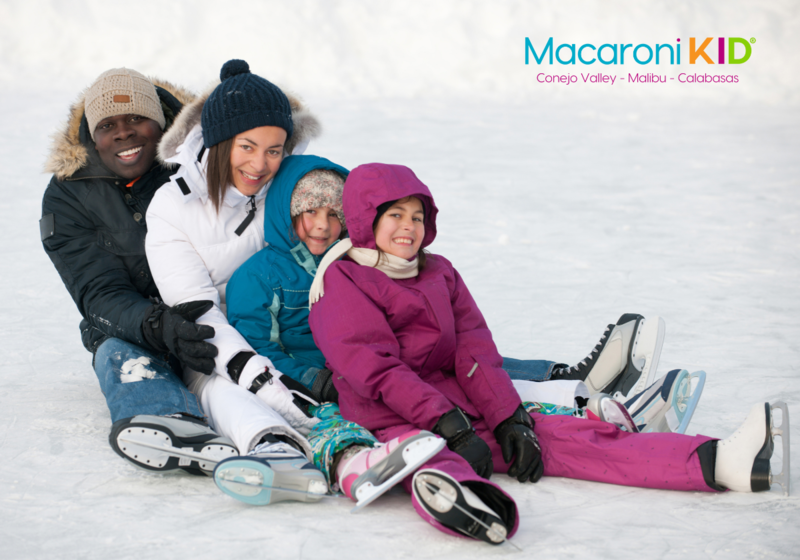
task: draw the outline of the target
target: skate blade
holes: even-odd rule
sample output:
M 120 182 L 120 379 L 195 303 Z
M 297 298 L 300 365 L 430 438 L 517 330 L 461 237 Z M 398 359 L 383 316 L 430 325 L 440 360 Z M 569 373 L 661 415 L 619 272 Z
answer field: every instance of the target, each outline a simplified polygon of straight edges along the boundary
M 691 373 L 687 379 L 689 395 L 679 395 L 679 406 L 684 405 L 685 407 L 682 418 L 677 422 L 678 418 L 673 409 L 671 408 L 667 415 L 675 414 L 675 423 L 679 424 L 673 431 L 676 433 L 685 434 L 689 424 L 696 409 L 703 391 L 707 373 L 703 370 Z M 697 384 L 692 383 L 696 378 Z M 668 424 L 671 418 L 667 418 Z M 672 423 L 669 428 L 672 429 Z
M 634 366 L 642 365 L 640 377 L 629 390 L 620 400 L 624 400 L 643 391 L 655 381 L 658 363 L 665 336 L 665 322 L 660 316 L 654 316 L 645 319 L 643 324 L 634 343 L 635 346 L 632 351 L 630 359 Z
M 464 494 L 455 487 L 446 479 L 438 480 L 439 486 L 435 486 L 428 481 L 423 473 L 423 479 L 414 478 L 414 483 L 417 487 L 417 491 L 419 498 L 427 503 L 428 514 L 444 526 L 457 531 L 471 538 L 495 545 L 507 543 L 522 552 L 520 547 L 508 540 L 507 530 L 500 523 L 494 522 L 490 525 L 479 519 L 465 507 L 470 505 Z M 458 521 L 458 515 L 453 515 L 453 509 L 483 528 L 486 538 L 474 531 L 466 531 Z M 421 491 L 422 487 L 427 490 L 428 495 Z M 437 497 L 438 503 L 433 501 L 432 497 Z M 463 506 L 457 502 L 462 499 Z M 444 483 L 446 490 L 440 486 Z
M 286 473 L 277 472 L 269 466 L 245 460 L 233 460 L 223 464 L 214 471 L 214 479 L 219 489 L 228 495 L 238 500 L 252 505 L 261 506 L 288 500 L 308 502 L 317 501 L 326 496 L 328 491 L 328 487 L 326 482 L 307 477 L 293 478 L 286 479 Z
M 243 481 L 234 479 L 227 475 L 221 475 L 217 478 L 227 485 L 233 485 L 246 488 L 259 489 L 263 489 L 288 493 L 317 498 L 346 498 L 346 496 L 339 494 L 334 494 L 320 493 L 300 490 L 277 486 L 274 486 Z
M 170 457 L 179 457 L 179 467 L 189 466 L 192 461 L 197 461 L 199 468 L 204 471 L 212 471 L 216 464 L 226 458 L 238 455 L 238 451 L 228 445 L 210 444 L 206 446 L 200 452 L 194 451 L 191 447 L 181 448 L 171 446 L 171 439 L 166 432 L 149 428 L 144 429 L 128 430 L 117 435 L 117 442 L 126 444 L 124 448 L 120 446 L 124 453 L 135 461 L 152 467 L 163 466 Z
M 785 496 L 789 497 L 790 493 L 790 431 L 788 407 L 787 404 L 781 401 L 777 401 L 774 403 L 770 404 L 770 412 L 776 409 L 780 409 L 782 413 L 781 425 L 776 428 L 773 424 L 771 431 L 773 438 L 777 435 L 781 437 L 783 457 L 782 458 L 782 470 L 778 475 L 770 474 L 769 480 L 770 484 L 778 484 L 782 487 Z
M 356 492 L 357 502 L 356 506 L 351 509 L 350 513 L 356 513 L 386 492 L 408 475 L 415 471 L 431 458 L 440 452 L 446 446 L 446 441 L 440 437 L 430 436 L 411 442 L 403 451 L 404 467 L 384 482 L 376 486 L 369 482 L 362 484 Z

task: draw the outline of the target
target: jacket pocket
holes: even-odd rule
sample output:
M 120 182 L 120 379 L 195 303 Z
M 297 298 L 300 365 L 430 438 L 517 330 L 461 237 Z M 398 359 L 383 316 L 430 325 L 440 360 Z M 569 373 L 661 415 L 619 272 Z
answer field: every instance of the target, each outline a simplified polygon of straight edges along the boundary
M 98 230 L 97 235 L 97 244 L 104 249 L 118 256 L 141 256 L 145 255 L 145 232 L 134 230 L 112 232 L 105 230 Z

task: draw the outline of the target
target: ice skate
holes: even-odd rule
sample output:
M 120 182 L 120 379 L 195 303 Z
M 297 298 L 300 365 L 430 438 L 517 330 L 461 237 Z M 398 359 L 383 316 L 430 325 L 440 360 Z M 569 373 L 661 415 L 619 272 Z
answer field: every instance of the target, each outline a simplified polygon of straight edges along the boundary
M 595 393 L 589 400 L 585 408 L 585 414 L 588 419 L 597 420 L 612 423 L 618 426 L 622 430 L 634 433 L 639 431 L 634 421 L 629 414 L 627 409 L 623 405 L 604 393 Z
M 777 402 L 771 405 L 767 403 L 760 403 L 753 406 L 745 421 L 733 435 L 717 443 L 715 470 L 715 482 L 719 485 L 734 491 L 743 492 L 753 492 L 768 491 L 773 483 L 779 483 L 788 497 L 790 490 L 790 445 L 788 408 L 784 402 Z M 783 451 L 782 472 L 778 476 L 771 473 L 770 461 L 774 447 L 773 437 L 777 435 L 781 436 Z M 777 408 L 782 410 L 782 422 L 779 428 L 774 428 L 772 411 Z
M 424 469 L 415 473 L 412 484 L 412 490 L 419 503 L 431 516 L 445 526 L 473 538 L 495 545 L 505 542 L 509 528 L 496 512 L 490 508 L 470 489 L 462 485 L 448 474 L 435 469 Z
M 308 461 L 305 455 L 291 445 L 268 436 L 268 440 L 258 445 L 248 455 L 228 459 L 219 463 L 213 473 L 216 485 L 226 494 L 251 505 L 264 505 L 284 501 L 317 502 L 328 493 L 328 486 L 324 474 Z
M 665 334 L 665 322 L 659 317 L 652 317 L 646 320 L 643 316 L 636 314 L 623 314 L 615 325 L 609 325 L 598 343 L 586 358 L 574 367 L 556 369 L 553 373 L 553 379 L 578 379 L 585 382 L 591 394 L 602 392 L 613 395 L 620 393 L 625 396 L 639 392 L 651 384 L 656 371 Z
M 689 374 L 687 370 L 675 370 L 669 372 L 645 390 L 637 394 L 624 403 L 640 432 L 666 432 L 685 433 L 698 403 L 703 390 L 706 376 L 705 371 L 700 371 Z
M 445 447 L 446 441 L 427 431 L 413 430 L 378 447 L 363 449 L 346 461 L 340 472 L 339 483 L 343 492 L 358 504 L 350 511 L 355 512 L 372 502 L 421 466 Z
M 232 441 L 217 434 L 199 420 L 183 416 L 162 416 L 140 415 L 134 417 L 118 421 L 113 424 L 109 439 L 112 448 L 122 457 L 137 466 L 147 470 L 164 472 L 182 469 L 192 474 L 209 475 L 218 462 L 226 458 L 239 455 Z

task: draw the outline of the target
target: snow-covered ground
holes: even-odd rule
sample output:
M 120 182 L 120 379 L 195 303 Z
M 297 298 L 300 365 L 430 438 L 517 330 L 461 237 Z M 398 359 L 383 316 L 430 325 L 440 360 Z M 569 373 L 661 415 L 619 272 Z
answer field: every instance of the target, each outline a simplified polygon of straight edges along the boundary
M 110 40 L 128 19 L 122 4 L 74 3 L 92 17 L 79 18 L 53 1 L 0 5 L 0 167 L 0 292 L 6 296 L 0 312 L 0 558 L 469 558 L 519 555 L 508 545 L 497 548 L 443 535 L 417 518 L 406 495 L 396 491 L 353 516 L 347 500 L 251 508 L 220 493 L 208 478 L 144 473 L 125 463 L 108 447 L 109 416 L 78 332 L 79 315 L 39 242 L 40 200 L 48 179 L 40 170 L 54 129 L 78 91 L 108 67 L 124 64 L 201 89 L 230 55 L 251 60 L 254 71 L 269 76 L 271 55 L 281 79 L 302 94 L 323 120 L 326 135 L 309 150 L 350 167 L 375 160 L 409 165 L 431 187 L 440 209 L 439 236 L 431 250 L 447 255 L 462 273 L 485 314 L 503 355 L 577 361 L 593 346 L 605 326 L 626 311 L 662 316 L 668 325 L 660 372 L 679 367 L 709 373 L 704 396 L 688 432 L 726 437 L 740 424 L 753 402 L 788 401 L 796 434 L 800 434 L 800 149 L 797 77 L 790 53 L 798 38 L 798 8 L 791 3 L 653 3 L 652 16 L 638 3 L 618 2 L 591 27 L 598 5 L 572 16 L 558 3 L 505 3 L 497 14 L 470 3 L 456 18 L 434 3 L 411 2 L 410 16 L 393 3 L 383 19 L 379 9 L 350 2 L 299 3 L 293 22 L 308 29 L 328 16 L 345 27 L 323 27 L 327 51 L 315 50 L 281 32 L 287 46 L 255 53 L 251 42 L 232 53 L 217 36 L 201 45 L 191 31 L 233 28 L 233 17 L 189 17 L 189 3 L 163 6 L 163 17 L 186 23 L 174 38 L 163 21 L 139 20 L 146 42 L 135 59 L 112 60 L 124 47 Z M 797 556 L 800 497 L 784 498 L 778 486 L 763 494 L 698 494 L 634 489 L 558 478 L 524 486 L 502 475 L 493 478 L 517 498 L 522 523 L 514 541 L 529 558 L 788 558 Z M 600 92 L 587 86 L 566 95 L 530 81 L 498 63 L 503 49 L 471 52 L 476 88 L 470 92 L 466 66 L 435 72 L 451 43 L 426 33 L 420 40 L 434 59 L 398 69 L 405 81 L 381 66 L 382 55 L 397 63 L 404 41 L 388 34 L 383 52 L 360 49 L 380 32 L 415 23 L 417 31 L 433 29 L 421 6 L 443 22 L 442 37 L 465 36 L 465 50 L 498 35 L 525 36 L 520 20 L 543 14 L 536 24 L 549 37 L 548 22 L 573 41 L 628 41 L 659 41 L 704 34 L 744 36 L 755 26 L 772 56 L 743 65 L 753 76 L 738 91 L 703 93 L 674 89 L 646 95 L 629 89 Z M 291 11 L 289 3 L 245 4 L 243 8 Z M 293 78 L 287 63 L 297 53 L 305 72 Z M 352 96 L 332 79 L 337 65 Z

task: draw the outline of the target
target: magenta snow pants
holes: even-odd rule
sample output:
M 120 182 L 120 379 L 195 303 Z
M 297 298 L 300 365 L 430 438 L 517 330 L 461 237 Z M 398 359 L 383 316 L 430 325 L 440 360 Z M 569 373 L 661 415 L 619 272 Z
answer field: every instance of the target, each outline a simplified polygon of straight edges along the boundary
M 621 430 L 611 423 L 558 415 L 545 415 L 534 413 L 535 432 L 541 444 L 544 467 L 544 476 L 555 476 L 647 488 L 692 491 L 715 491 L 706 484 L 703 476 L 700 461 L 695 451 L 700 445 L 715 438 L 671 433 L 630 433 Z M 485 440 L 487 435 L 478 433 Z M 491 452 L 495 453 L 496 442 Z M 495 457 L 495 467 L 499 463 Z
M 534 413 L 535 431 L 541 445 L 544 465 L 544 475 L 602 482 L 620 485 L 659 489 L 714 492 L 705 482 L 696 449 L 713 438 L 670 433 L 627 433 L 610 423 L 559 415 L 544 415 Z M 461 456 L 445 448 L 421 467 L 441 470 L 460 482 L 477 481 L 492 485 L 511 499 L 505 492 L 492 482 L 478 476 Z M 482 419 L 473 423 L 477 434 L 490 446 L 495 473 L 506 473 L 509 466 L 503 460 L 501 450 L 493 434 Z M 421 517 L 443 532 L 459 536 L 465 536 L 443 526 L 429 515 L 413 496 L 411 485 L 412 475 L 403 480 L 404 488 L 411 493 L 413 506 Z M 414 428 L 410 423 L 374 431 L 380 442 L 386 442 Z M 517 532 L 519 516 L 517 512 L 515 526 L 509 530 L 508 538 Z

